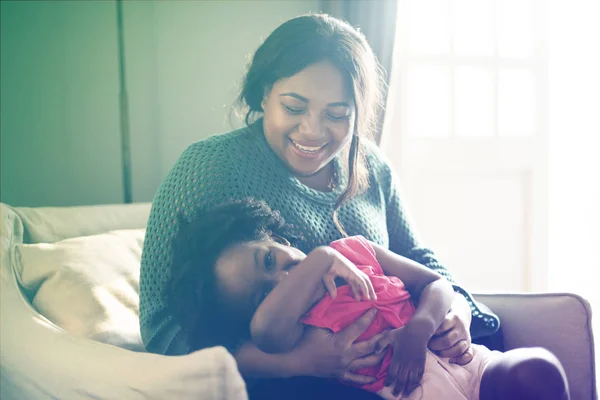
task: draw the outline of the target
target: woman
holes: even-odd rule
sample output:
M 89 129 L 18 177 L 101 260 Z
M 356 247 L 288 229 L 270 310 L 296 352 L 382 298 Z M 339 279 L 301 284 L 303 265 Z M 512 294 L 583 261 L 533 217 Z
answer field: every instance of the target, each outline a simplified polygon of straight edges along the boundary
M 453 283 L 456 292 L 451 309 L 429 344 L 430 349 L 458 364 L 468 363 L 472 359 L 471 336 L 488 336 L 498 330 L 499 322 L 496 316 L 480 307 L 464 289 L 454 283 L 450 274 L 436 259 L 432 252 L 420 246 L 413 233 L 403 209 L 395 175 L 377 148 L 367 141 L 380 103 L 380 73 L 374 54 L 363 36 L 349 25 L 326 15 L 306 15 L 289 20 L 276 29 L 256 51 L 244 82 L 239 101 L 248 108 L 245 128 L 192 144 L 182 155 L 157 192 L 149 219 L 143 253 L 140 287 L 141 332 L 148 351 L 166 354 L 183 354 L 190 351 L 189 341 L 174 318 L 167 313 L 164 290 L 170 274 L 171 241 L 175 234 L 179 216 L 189 217 L 192 210 L 212 207 L 227 200 L 251 197 L 264 200 L 305 236 L 299 247 L 304 253 L 346 235 L 358 235 L 435 270 Z M 366 342 L 352 344 L 374 318 L 368 313 L 344 331 L 334 334 L 318 329 L 308 330 L 297 347 L 287 354 L 264 354 L 252 343 L 245 343 L 234 355 L 245 378 L 270 378 L 299 376 L 336 377 L 358 384 L 369 383 L 370 378 L 350 372 L 379 363 L 382 355 L 373 353 L 377 336 Z M 499 391 L 526 390 L 540 377 L 546 379 L 564 376 L 558 360 L 540 348 L 498 366 Z M 289 379 L 252 385 L 250 395 L 262 398 L 277 384 L 289 399 L 293 393 L 301 397 L 314 393 L 324 397 L 349 395 L 350 388 L 313 378 L 292 389 Z M 550 389 L 558 391 L 566 389 L 565 379 L 553 379 L 563 384 Z M 371 394 L 355 391 L 352 398 L 370 398 Z M 518 377 L 526 377 L 525 382 L 518 382 Z

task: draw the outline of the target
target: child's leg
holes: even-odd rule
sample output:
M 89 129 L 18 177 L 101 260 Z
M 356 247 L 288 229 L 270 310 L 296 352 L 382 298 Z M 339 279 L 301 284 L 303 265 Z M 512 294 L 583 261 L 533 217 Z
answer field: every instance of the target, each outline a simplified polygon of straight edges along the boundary
M 569 400 L 568 385 L 565 373 L 558 359 L 550 352 L 542 348 L 524 348 L 508 351 L 492 359 L 484 370 L 480 386 L 480 400 L 518 399 L 529 400 Z

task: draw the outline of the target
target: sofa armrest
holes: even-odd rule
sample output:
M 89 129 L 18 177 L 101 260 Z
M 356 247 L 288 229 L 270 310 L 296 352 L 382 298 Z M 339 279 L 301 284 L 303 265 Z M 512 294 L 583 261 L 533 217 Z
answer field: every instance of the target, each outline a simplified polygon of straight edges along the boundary
M 485 294 L 475 295 L 476 299 L 491 308 L 500 318 L 505 350 L 523 347 L 541 346 L 547 349 L 556 355 L 563 365 L 569 381 L 572 400 L 588 400 L 597 399 L 595 378 L 594 345 L 591 324 L 591 311 L 589 303 L 578 295 L 563 293 L 550 293 L 548 294 Z

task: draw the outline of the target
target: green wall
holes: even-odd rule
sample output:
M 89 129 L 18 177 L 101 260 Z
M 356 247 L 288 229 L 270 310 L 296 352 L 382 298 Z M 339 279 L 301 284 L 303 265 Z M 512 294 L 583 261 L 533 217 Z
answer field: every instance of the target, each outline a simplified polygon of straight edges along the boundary
M 118 104 L 118 74 L 115 5 L 111 2 L 11 2 L 1 1 L 1 111 L 1 200 L 10 204 L 27 206 L 50 205 L 66 205 L 121 202 L 121 191 Z
M 114 1 L 1 1 L 1 201 L 17 206 L 68 205 L 118 203 L 123 201 L 119 128 L 116 6 Z M 132 155 L 133 201 L 150 201 L 163 177 L 167 174 L 180 153 L 192 142 L 230 129 L 228 118 L 230 107 L 236 96 L 248 57 L 277 25 L 289 18 L 310 11 L 317 11 L 318 1 L 196 1 L 124 1 L 126 76 L 129 100 Z

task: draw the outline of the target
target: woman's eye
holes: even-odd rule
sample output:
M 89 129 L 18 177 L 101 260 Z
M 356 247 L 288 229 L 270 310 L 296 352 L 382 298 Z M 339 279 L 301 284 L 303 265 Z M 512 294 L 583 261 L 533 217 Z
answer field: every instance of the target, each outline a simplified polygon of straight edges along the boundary
M 273 258 L 271 253 L 270 251 L 266 253 L 265 257 L 265 261 L 264 261 L 266 269 L 270 271 L 272 270 L 273 266 Z
M 298 108 L 290 107 L 286 105 L 283 105 L 284 109 L 289 113 L 295 115 L 302 114 L 305 110 L 302 108 Z
M 327 114 L 328 118 L 333 121 L 340 121 L 345 120 L 349 118 L 349 115 L 341 115 Z

